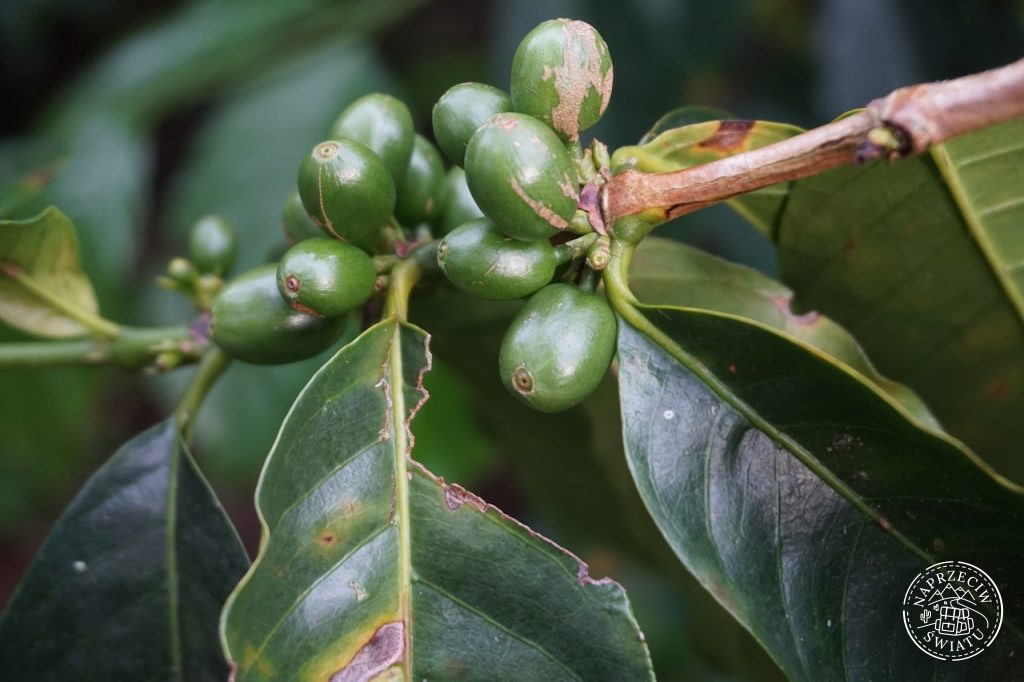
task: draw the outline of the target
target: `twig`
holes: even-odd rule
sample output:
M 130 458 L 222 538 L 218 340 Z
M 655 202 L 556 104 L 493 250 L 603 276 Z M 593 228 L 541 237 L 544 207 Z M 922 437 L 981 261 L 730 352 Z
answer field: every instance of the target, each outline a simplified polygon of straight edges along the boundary
M 218 348 L 214 347 L 204 355 L 175 411 L 175 416 L 180 431 L 185 441 L 189 443 L 195 424 L 195 419 L 200 405 L 213 385 L 230 363 L 231 358 Z
M 601 192 L 605 225 L 611 225 L 618 218 L 651 211 L 666 220 L 769 185 L 813 175 L 837 166 L 858 163 L 883 156 L 891 159 L 920 153 L 954 136 L 1024 115 L 1024 58 L 1007 66 L 953 80 L 905 87 L 870 103 L 864 111 L 771 145 L 682 170 L 668 173 L 646 173 L 630 169 L 609 179 Z
M 159 366 L 161 358 L 173 356 L 176 363 L 195 362 L 208 347 L 208 342 L 191 327 L 146 328 L 120 327 L 119 335 L 113 339 L 85 337 L 62 340 L 0 343 L 0 367 L 45 367 L 87 365 L 112 365 L 134 370 L 152 364 Z

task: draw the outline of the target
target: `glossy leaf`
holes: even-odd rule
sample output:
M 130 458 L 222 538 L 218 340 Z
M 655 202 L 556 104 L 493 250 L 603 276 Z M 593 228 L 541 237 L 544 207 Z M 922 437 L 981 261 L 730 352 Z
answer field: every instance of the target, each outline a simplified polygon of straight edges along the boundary
M 32 334 L 54 337 L 64 337 L 86 334 L 87 330 L 77 321 L 54 307 L 33 292 L 33 287 L 44 289 L 52 295 L 86 312 L 96 314 L 98 307 L 95 292 L 81 267 L 78 242 L 74 227 L 66 216 L 55 207 L 50 207 L 32 219 L 0 221 L 0 319 L 10 325 Z M 28 279 L 28 284 L 14 277 Z
M 774 143 L 803 132 L 800 127 L 765 121 L 735 120 L 708 120 L 666 130 L 639 145 L 622 147 L 613 152 L 611 167 L 615 173 L 630 167 L 647 172 L 669 172 L 683 169 Z M 781 183 L 734 198 L 727 203 L 769 237 L 773 235 L 786 200 L 790 183 Z M 666 115 L 670 119 L 702 116 L 701 110 L 686 109 Z M 655 129 L 663 124 L 660 120 Z
M 1020 263 L 1024 247 L 1017 202 L 1024 202 L 1024 151 L 1019 150 L 1024 121 L 1016 121 L 961 138 L 934 152 L 939 165 L 929 156 L 841 169 L 794 183 L 777 236 L 782 279 L 796 291 L 795 308 L 822 311 L 840 322 L 858 338 L 882 372 L 913 387 L 928 403 L 947 431 L 968 443 L 1003 474 L 1024 482 L 1024 461 L 1020 446 L 1024 433 L 1024 319 L 1018 306 L 1022 286 Z
M 938 424 L 925 405 L 912 390 L 879 374 L 855 339 L 835 322 L 817 313 L 795 314 L 789 306 L 794 293 L 782 284 L 753 269 L 726 261 L 684 244 L 649 236 L 638 247 L 630 268 L 630 286 L 643 303 L 696 308 L 738 316 L 769 326 L 788 336 L 802 341 L 855 370 L 927 424 L 937 428 Z
M 58 520 L 0 620 L 0 664 L 6 678 L 22 680 L 115 680 L 119 679 L 224 680 L 229 669 L 217 644 L 217 621 L 222 604 L 249 562 L 231 525 L 210 488 L 183 447 L 173 420 L 150 428 L 124 445 L 88 482 Z
M 943 664 L 919 651 L 907 636 L 899 617 L 902 596 L 918 571 L 941 559 L 957 559 L 973 563 L 992 575 L 1004 594 L 1006 619 L 999 637 L 985 653 L 956 665 L 970 678 L 1005 679 L 1018 672 L 1024 592 L 1024 497 L 1021 490 L 995 477 L 959 443 L 927 428 L 853 372 L 763 324 L 692 308 L 617 306 L 631 319 L 619 326 L 620 393 L 628 461 L 642 497 L 666 538 L 689 569 L 760 641 L 793 680 L 919 679 L 945 676 Z
M 431 383 L 439 358 L 459 373 L 471 390 L 465 418 L 477 420 L 492 438 L 508 471 L 499 490 L 507 489 L 505 482 L 511 477 L 512 493 L 506 493 L 528 513 L 532 527 L 539 527 L 601 566 L 614 566 L 615 579 L 622 580 L 643 630 L 659 679 L 716 679 L 727 671 L 757 671 L 741 679 L 770 680 L 780 673 L 753 638 L 699 584 L 677 560 L 644 507 L 629 472 L 623 448 L 617 384 L 613 372 L 580 406 L 559 414 L 545 414 L 524 406 L 503 389 L 497 369 L 498 351 L 507 326 L 518 307 L 516 303 L 487 301 L 461 292 L 438 289 L 430 296 L 417 298 L 412 312 L 431 322 L 434 369 L 425 379 L 432 396 L 417 418 L 417 450 L 423 459 L 424 420 L 437 397 Z M 447 452 L 445 466 L 458 454 Z
M 622 588 L 610 580 L 593 580 L 578 559 L 456 485 L 446 485 L 408 457 L 414 441 L 408 425 L 426 396 L 421 379 L 430 366 L 427 335 L 418 328 L 390 319 L 372 327 L 319 370 L 296 401 L 267 460 L 256 495 L 264 530 L 260 556 L 229 602 L 223 617 L 223 635 L 238 681 L 268 679 L 369 679 L 380 675 L 422 679 L 475 679 L 491 677 L 498 671 L 513 671 L 524 679 L 648 679 L 651 675 L 646 650 Z

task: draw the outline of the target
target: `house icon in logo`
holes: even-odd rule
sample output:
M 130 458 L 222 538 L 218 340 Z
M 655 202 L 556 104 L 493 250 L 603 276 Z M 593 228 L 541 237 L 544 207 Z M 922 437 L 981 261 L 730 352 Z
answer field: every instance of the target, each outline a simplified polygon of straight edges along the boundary
M 949 606 L 943 606 L 940 610 L 940 616 L 935 626 L 938 633 L 949 636 L 955 636 L 964 635 L 970 632 L 974 629 L 974 621 L 968 614 L 968 609 L 964 608 Z

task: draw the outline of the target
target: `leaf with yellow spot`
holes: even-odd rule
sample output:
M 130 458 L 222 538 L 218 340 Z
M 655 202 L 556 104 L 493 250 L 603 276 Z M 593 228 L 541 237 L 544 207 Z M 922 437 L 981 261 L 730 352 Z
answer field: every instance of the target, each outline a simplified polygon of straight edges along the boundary
M 222 636 L 238 682 L 273 679 L 306 680 L 441 679 L 490 678 L 499 673 L 513 679 L 651 679 L 648 653 L 622 588 L 611 580 L 590 578 L 584 565 L 574 556 L 458 486 L 444 483 L 410 458 L 414 439 L 409 424 L 427 396 L 421 380 L 430 367 L 429 336 L 416 327 L 390 319 L 373 326 L 344 348 L 315 375 L 296 400 L 267 459 L 257 491 L 257 506 L 264 527 L 259 556 L 228 602 L 222 618 Z

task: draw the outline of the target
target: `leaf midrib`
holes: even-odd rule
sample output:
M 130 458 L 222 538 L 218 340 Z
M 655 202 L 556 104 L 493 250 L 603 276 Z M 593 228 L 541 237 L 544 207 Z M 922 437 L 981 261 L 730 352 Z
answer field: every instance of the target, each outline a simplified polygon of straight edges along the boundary
M 403 323 L 393 317 L 394 326 L 388 352 L 389 373 L 387 390 L 391 408 L 391 424 L 393 437 L 395 490 L 395 511 L 397 520 L 398 548 L 399 612 L 404 625 L 403 630 L 405 640 L 402 670 L 404 682 L 412 682 L 412 652 L 411 581 L 412 577 L 409 500 L 408 440 L 406 416 L 402 351 L 402 337 Z
M 181 647 L 180 621 L 178 611 L 178 600 L 179 596 L 177 574 L 177 513 L 178 477 L 182 448 L 178 438 L 177 427 L 172 420 L 170 427 L 176 430 L 168 465 L 166 528 L 168 611 L 170 634 L 171 669 L 173 678 L 183 682 L 183 661 Z

